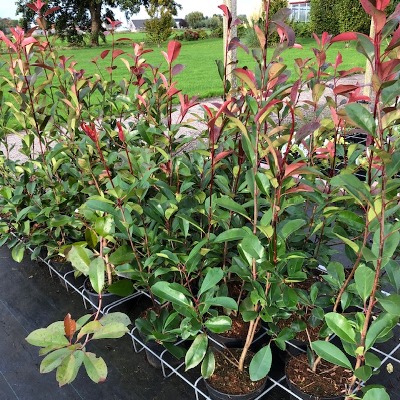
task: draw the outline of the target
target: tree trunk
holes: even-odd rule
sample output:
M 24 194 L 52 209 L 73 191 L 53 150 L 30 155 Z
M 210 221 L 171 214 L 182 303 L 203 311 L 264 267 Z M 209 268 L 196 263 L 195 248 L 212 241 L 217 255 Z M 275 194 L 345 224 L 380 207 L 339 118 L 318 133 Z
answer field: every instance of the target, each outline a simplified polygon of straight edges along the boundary
M 99 37 L 101 26 L 101 13 L 102 3 L 101 1 L 91 0 L 90 3 L 89 8 L 91 19 L 91 45 L 96 46 L 100 45 L 99 44 Z

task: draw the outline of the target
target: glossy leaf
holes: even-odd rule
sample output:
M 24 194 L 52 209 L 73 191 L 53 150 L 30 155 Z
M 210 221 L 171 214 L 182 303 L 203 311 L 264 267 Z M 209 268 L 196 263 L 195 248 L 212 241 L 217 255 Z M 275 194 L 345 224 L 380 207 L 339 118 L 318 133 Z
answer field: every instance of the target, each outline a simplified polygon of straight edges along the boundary
M 207 299 L 205 300 L 205 304 L 209 306 L 217 306 L 225 308 L 231 310 L 235 310 L 235 312 L 238 308 L 238 304 L 233 298 L 229 297 L 215 297 L 213 298 Z
M 373 270 L 369 268 L 364 265 L 360 265 L 357 269 L 354 276 L 357 291 L 359 295 L 363 300 L 364 303 L 369 296 L 370 296 L 374 283 L 375 274 Z
M 348 369 L 353 370 L 353 368 L 349 360 L 345 354 L 337 347 L 330 342 L 318 340 L 312 343 L 311 346 L 312 348 L 317 354 L 319 356 L 325 360 L 333 364 L 341 366 Z
M 253 357 L 250 363 L 249 370 L 250 379 L 253 381 L 257 381 L 262 379 L 266 377 L 269 372 L 271 368 L 272 362 L 272 354 L 270 345 L 267 345 L 257 352 Z
M 366 365 L 365 365 L 358 368 L 354 371 L 355 376 L 362 381 L 367 381 L 372 375 L 372 369 L 370 366 Z
M 214 287 L 220 282 L 224 275 L 224 271 L 220 268 L 209 268 L 207 272 L 206 276 L 205 276 L 200 288 L 198 295 L 199 298 L 203 293 Z
M 202 362 L 201 367 L 201 375 L 206 379 L 210 377 L 214 372 L 215 368 L 215 359 L 214 354 L 211 349 L 208 349 L 208 350 Z
M 169 282 L 161 281 L 155 284 L 150 288 L 153 294 L 161 299 L 168 301 L 180 307 L 192 309 L 192 304 L 190 300 L 186 298 L 184 294 L 172 288 L 171 287 Z
M 390 400 L 390 398 L 385 388 L 371 388 L 370 390 L 369 388 L 363 397 L 362 400 Z
M 86 276 L 90 273 L 89 272 L 90 259 L 87 251 L 84 247 L 76 245 L 73 245 L 68 253 L 67 258 L 68 262 L 69 260 L 75 269 L 81 272 Z
M 391 331 L 398 321 L 398 317 L 388 314 L 382 314 L 375 320 L 371 324 L 367 332 L 365 344 L 365 349 L 367 350 L 371 348 L 379 337 L 384 337 L 387 333 Z
M 390 314 L 395 316 L 400 317 L 400 295 L 398 294 L 390 294 L 390 295 L 383 297 L 379 298 L 379 303 L 383 308 L 384 310 Z
M 349 321 L 342 315 L 334 312 L 330 312 L 325 315 L 325 320 L 329 328 L 341 339 L 347 342 L 352 343 L 356 343 L 356 334 L 354 329 L 351 325 Z
M 232 321 L 230 317 L 226 316 L 216 316 L 218 317 L 213 317 L 206 320 L 205 323 L 206 328 L 212 332 L 217 333 L 222 333 L 227 331 L 231 328 L 232 324 Z
M 206 334 L 202 333 L 197 336 L 188 350 L 185 357 L 185 361 L 186 371 L 195 367 L 201 363 L 206 354 L 208 346 L 208 338 Z
M 362 105 L 357 103 L 351 103 L 345 107 L 346 112 L 350 119 L 359 127 L 365 130 L 369 134 L 374 136 L 376 132 L 376 124 L 372 114 L 369 110 Z
M 90 282 L 92 286 L 96 293 L 100 293 L 104 289 L 105 279 L 105 265 L 104 260 L 100 257 L 96 257 L 96 258 L 92 260 L 89 266 L 89 274 Z
M 214 241 L 215 243 L 219 243 L 233 241 L 240 240 L 244 238 L 249 234 L 249 230 L 248 230 L 244 228 L 232 228 L 225 231 L 218 235 Z

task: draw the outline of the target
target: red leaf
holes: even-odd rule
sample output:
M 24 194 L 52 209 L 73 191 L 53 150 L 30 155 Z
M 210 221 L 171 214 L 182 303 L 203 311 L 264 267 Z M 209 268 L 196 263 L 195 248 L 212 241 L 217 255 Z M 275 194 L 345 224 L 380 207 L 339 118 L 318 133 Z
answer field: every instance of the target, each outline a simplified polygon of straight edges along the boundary
M 384 24 L 385 26 L 386 20 L 386 16 L 385 12 L 380 9 L 376 8 L 369 0 L 360 0 L 362 6 L 367 14 L 373 17 L 375 24 L 375 28 L 377 33 L 382 31 Z M 377 6 L 380 2 L 381 7 L 382 5 L 382 0 L 377 0 Z
M 249 53 L 249 51 L 247 47 L 240 42 L 239 38 L 235 37 L 233 38 L 232 38 L 228 46 L 228 51 L 235 49 L 238 47 L 240 47 L 247 53 Z
M 61 8 L 60 6 L 55 6 L 57 7 L 53 7 L 48 10 L 44 13 L 44 16 L 47 16 L 51 14 L 52 13 L 53 13 Z
M 119 56 L 120 55 L 126 53 L 122 50 L 120 49 L 117 49 L 113 50 L 112 54 L 112 58 L 113 60 Z
M 256 26 L 255 24 L 254 29 L 257 35 L 258 39 L 260 43 L 261 48 L 266 48 L 266 36 L 265 34 L 257 24 Z
M 223 4 L 218 6 L 223 12 L 225 16 L 228 20 L 228 28 L 230 28 L 231 27 L 232 17 L 231 13 L 229 9 L 226 5 Z
M 176 59 L 179 55 L 181 47 L 181 43 L 177 41 L 171 41 L 168 43 L 167 56 L 166 60 L 168 64 L 172 64 Z
M 382 10 L 382 11 L 386 9 L 390 3 L 390 0 L 377 0 L 376 2 L 376 6 L 378 10 Z
M 27 8 L 28 7 L 34 11 L 36 13 L 38 11 L 37 7 L 33 4 L 27 4 Z
M 180 73 L 185 67 L 184 65 L 180 64 L 176 64 L 172 69 L 172 76 L 174 76 Z
M 111 50 L 105 50 L 101 53 L 100 57 L 103 59 L 107 56 L 110 51 Z
M 345 32 L 336 36 L 331 39 L 331 43 L 343 41 L 349 41 L 358 40 L 358 37 L 356 32 Z
M 342 65 L 343 60 L 342 56 L 340 52 L 338 52 L 335 62 L 335 68 L 336 70 L 341 63 Z
M 333 90 L 334 94 L 338 95 L 342 95 L 346 93 L 348 93 L 357 89 L 358 89 L 358 86 L 356 85 L 337 85 Z
M 64 328 L 65 334 L 70 341 L 71 341 L 73 336 L 76 331 L 76 321 L 72 319 L 70 314 L 69 313 L 65 316 L 64 321 Z
M 229 155 L 233 153 L 233 150 L 228 150 L 230 151 L 224 151 L 220 153 L 214 158 L 213 162 L 213 166 L 220 160 L 227 157 Z
M 348 70 L 344 70 L 338 71 L 340 77 L 345 77 L 351 75 L 355 73 L 362 73 L 364 72 L 364 68 L 360 67 L 355 67 Z

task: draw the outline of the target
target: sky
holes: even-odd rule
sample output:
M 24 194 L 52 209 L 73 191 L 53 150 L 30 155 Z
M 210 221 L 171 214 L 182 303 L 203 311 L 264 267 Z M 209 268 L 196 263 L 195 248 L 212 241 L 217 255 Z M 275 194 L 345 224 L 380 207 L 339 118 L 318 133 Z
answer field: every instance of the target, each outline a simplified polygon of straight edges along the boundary
M 211 16 L 214 14 L 218 14 L 222 13 L 220 9 L 218 9 L 218 5 L 223 4 L 223 0 L 175 0 L 183 7 L 178 13 L 178 18 L 184 18 L 189 13 L 195 11 L 201 11 L 206 16 Z M 16 20 L 15 9 L 16 11 L 15 0 L 0 0 L 0 18 L 4 18 L 8 17 Z M 254 10 L 261 2 L 261 0 L 237 0 L 237 10 L 238 14 L 251 14 Z M 147 18 L 147 13 L 142 9 L 141 12 L 133 17 L 136 19 L 143 19 Z M 123 13 L 116 12 L 115 16 L 123 22 L 126 22 Z

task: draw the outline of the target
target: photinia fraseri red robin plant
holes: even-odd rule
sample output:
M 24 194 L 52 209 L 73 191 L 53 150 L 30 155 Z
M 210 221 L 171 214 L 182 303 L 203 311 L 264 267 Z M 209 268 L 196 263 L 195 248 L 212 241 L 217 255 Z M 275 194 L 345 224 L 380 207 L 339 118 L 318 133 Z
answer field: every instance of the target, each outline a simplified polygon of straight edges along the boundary
M 326 279 L 336 288 L 333 311 L 325 314 L 324 319 L 328 327 L 341 341 L 341 346 L 330 343 L 329 339 L 312 342 L 309 354 L 310 366 L 314 374 L 319 371 L 321 359 L 331 363 L 330 368 L 344 368 L 351 374 L 348 383 L 340 392 L 347 398 L 354 398 L 362 388 L 364 400 L 377 397 L 388 398 L 385 389 L 366 386 L 374 371 L 379 369 L 381 362 L 373 350 L 373 346 L 390 338 L 399 319 L 399 266 L 396 257 L 400 237 L 398 219 L 399 166 L 397 154 L 399 144 L 398 71 L 399 21 L 400 11 L 399 5 L 391 16 L 386 16 L 385 11 L 390 2 L 385 0 L 374 3 L 367 0 L 361 0 L 362 7 L 371 17 L 376 33 L 371 37 L 353 32 L 341 34 L 329 40 L 330 44 L 339 41 L 357 41 L 357 50 L 364 55 L 372 70 L 371 97 L 361 95 L 359 86 L 336 86 L 334 93 L 348 96 L 348 103 L 343 107 L 331 108 L 332 117 L 335 127 L 335 138 L 326 148 L 330 158 L 347 155 L 340 152 L 353 131 L 364 139 L 361 143 L 348 143 L 348 156 L 340 173 L 332 173 L 332 178 L 326 181 L 326 188 L 332 196 L 326 215 L 337 220 L 332 232 L 344 245 L 351 264 L 346 275 L 342 264 L 336 263 L 329 264 Z M 360 305 L 359 311 L 348 315 L 339 314 L 339 308 L 346 309 L 353 300 Z M 357 163 L 361 158 L 363 175 L 352 174 L 360 167 Z M 389 293 L 380 292 L 384 284 L 391 289 Z M 337 206 L 340 201 L 345 201 L 347 210 Z M 368 101 L 367 105 L 359 104 L 359 100 Z M 346 222 L 340 215 L 346 212 Z
M 56 369 L 56 378 L 60 387 L 74 381 L 82 365 L 83 365 L 90 379 L 96 383 L 103 382 L 107 377 L 107 366 L 102 357 L 98 357 L 93 353 L 87 350 L 93 340 L 122 338 L 129 330 L 128 327 L 131 323 L 130 319 L 124 314 L 118 312 L 114 312 L 100 317 L 98 312 L 95 316 L 91 315 L 86 315 L 75 321 L 70 314 L 66 315 L 63 321 L 54 322 L 45 328 L 41 328 L 30 333 L 26 339 L 28 343 L 41 348 L 38 354 L 45 356 L 40 365 L 40 373 L 49 373 Z

